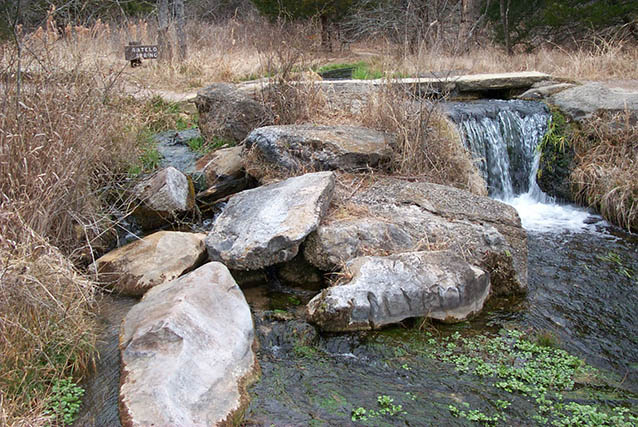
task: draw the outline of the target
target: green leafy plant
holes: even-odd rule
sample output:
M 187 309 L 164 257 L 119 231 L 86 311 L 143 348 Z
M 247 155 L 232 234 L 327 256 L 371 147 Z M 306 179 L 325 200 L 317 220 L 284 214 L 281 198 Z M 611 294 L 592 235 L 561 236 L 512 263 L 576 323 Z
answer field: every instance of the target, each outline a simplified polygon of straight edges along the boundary
M 57 421 L 67 425 L 72 424 L 80 409 L 81 403 L 81 399 L 84 394 L 85 390 L 79 386 L 70 377 L 60 379 L 53 384 L 46 414 L 54 416 Z

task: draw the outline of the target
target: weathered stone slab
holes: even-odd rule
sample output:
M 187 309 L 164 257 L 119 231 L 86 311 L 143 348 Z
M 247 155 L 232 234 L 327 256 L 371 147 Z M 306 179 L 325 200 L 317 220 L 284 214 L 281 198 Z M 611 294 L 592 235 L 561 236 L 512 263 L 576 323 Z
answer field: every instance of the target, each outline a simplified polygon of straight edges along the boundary
M 173 220 L 175 216 L 193 209 L 195 200 L 194 195 L 194 187 L 191 181 L 182 173 L 173 167 L 169 167 L 161 170 L 142 182 L 135 186 L 133 192 L 140 202 L 133 213 L 141 227 L 146 230 L 156 228 Z
M 307 309 L 308 319 L 327 331 L 345 331 L 374 329 L 412 317 L 423 316 L 448 322 L 462 321 L 481 310 L 490 290 L 489 275 L 478 267 L 471 265 L 458 256 L 450 252 L 411 252 L 383 257 L 363 257 L 352 260 L 346 264 L 345 274 L 353 277 L 348 283 L 327 288 L 309 302 Z
M 272 123 L 272 114 L 264 105 L 237 89 L 234 85 L 225 83 L 216 83 L 199 91 L 195 100 L 199 115 L 199 128 L 206 141 L 211 141 L 215 138 L 220 138 L 239 143 L 255 128 Z
M 304 170 L 332 170 L 355 171 L 382 166 L 391 160 L 394 137 L 390 135 L 367 128 L 352 126 L 285 125 L 287 126 L 268 126 L 253 130 L 245 140 L 245 150 L 254 152 L 261 161 L 274 168 L 294 173 Z M 251 173 L 260 173 L 261 168 L 252 168 Z
M 232 196 L 222 213 L 216 221 L 206 240 L 206 245 L 211 259 L 221 261 L 230 268 L 238 270 L 255 270 L 292 259 L 297 254 L 301 243 L 309 233 L 315 230 L 329 205 L 335 185 L 335 177 L 333 172 L 318 172 L 291 178 L 281 182 L 247 190 Z
M 527 285 L 527 237 L 514 208 L 503 203 L 454 188 L 421 182 L 410 182 L 393 178 L 378 179 L 369 187 L 356 192 L 349 198 L 350 207 L 341 208 L 351 212 L 344 214 L 339 208 L 332 211 L 314 233 L 309 236 L 305 244 L 304 255 L 308 261 L 322 270 L 328 271 L 340 268 L 345 263 L 354 258 L 366 255 L 387 255 L 413 251 L 449 249 L 480 266 L 487 253 L 493 253 L 500 263 L 501 268 L 508 271 L 508 275 L 501 275 L 491 280 L 494 294 L 512 294 L 525 292 Z
M 525 72 L 497 73 L 462 75 L 452 73 L 438 77 L 426 77 L 395 79 L 391 81 L 394 87 L 408 89 L 424 95 L 443 94 L 461 95 L 465 93 L 473 93 L 514 90 L 523 91 L 532 87 L 536 83 L 552 79 L 548 74 L 532 71 Z M 375 80 L 354 80 L 318 81 L 312 83 L 328 93 L 333 93 L 341 97 L 352 95 L 358 97 L 369 94 L 380 87 L 389 84 L 385 78 Z
M 120 340 L 122 367 L 120 394 L 120 416 L 123 426 L 198 426 L 231 425 L 240 414 L 247 403 L 245 384 L 255 375 L 256 363 L 253 351 L 254 331 L 250 310 L 242 293 L 225 266 L 219 263 L 211 262 L 176 280 L 151 289 L 140 302 L 129 311 L 122 325 Z
M 592 82 L 564 90 L 551 96 L 548 101 L 556 105 L 559 109 L 567 114 L 576 120 L 582 120 L 587 118 L 597 112 L 606 112 L 617 113 L 627 111 L 633 114 L 635 117 L 638 116 L 638 92 L 619 88 L 611 88 L 599 83 Z
M 99 281 L 109 284 L 121 294 L 133 296 L 141 296 L 152 287 L 172 280 L 191 270 L 196 267 L 206 259 L 205 233 L 195 233 L 160 231 L 107 253 L 95 261 Z

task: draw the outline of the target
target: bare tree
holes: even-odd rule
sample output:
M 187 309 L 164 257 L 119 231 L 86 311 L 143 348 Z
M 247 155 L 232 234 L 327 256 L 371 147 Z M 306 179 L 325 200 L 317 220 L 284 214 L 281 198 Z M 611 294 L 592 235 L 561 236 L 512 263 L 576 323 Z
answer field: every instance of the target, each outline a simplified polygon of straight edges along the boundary
M 179 59 L 183 61 L 187 56 L 187 43 L 185 31 L 184 3 L 184 0 L 174 0 L 174 9 L 176 20 L 176 35 L 178 47 L 178 51 Z
M 169 0 L 158 0 L 158 22 L 159 26 L 158 31 L 158 44 L 160 51 L 160 57 L 162 61 L 170 61 L 172 58 L 172 51 L 171 44 L 169 40 Z
M 512 55 L 513 53 L 510 36 L 509 25 L 509 18 L 510 4 L 511 0 L 500 0 L 500 14 L 506 50 L 508 55 Z

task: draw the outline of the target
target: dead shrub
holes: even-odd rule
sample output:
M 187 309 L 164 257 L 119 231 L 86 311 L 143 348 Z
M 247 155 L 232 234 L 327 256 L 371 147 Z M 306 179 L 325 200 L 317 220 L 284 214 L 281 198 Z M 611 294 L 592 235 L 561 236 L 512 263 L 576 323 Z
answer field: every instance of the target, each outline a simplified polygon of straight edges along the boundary
M 81 378 L 91 364 L 95 339 L 92 311 L 96 285 L 78 272 L 70 260 L 86 262 L 91 260 L 96 246 L 108 247 L 108 236 L 114 224 L 110 214 L 109 191 L 122 176 L 135 150 L 131 146 L 126 125 L 130 122 L 109 106 L 109 91 L 116 82 L 117 72 L 105 73 L 100 70 L 89 73 L 80 66 L 74 70 L 67 64 L 60 65 L 54 56 L 39 56 L 29 51 L 18 52 L 13 45 L 6 45 L 0 99 L 0 352 L 0 385 L 2 405 L 0 416 L 7 425 L 50 425 L 56 422 L 44 411 L 53 385 L 61 378 L 71 376 Z M 36 62 L 42 72 L 24 74 L 24 68 Z
M 398 139 L 391 172 L 396 175 L 418 176 L 428 181 L 445 185 L 449 185 L 479 194 L 485 193 L 484 185 L 472 163 L 470 156 L 463 146 L 459 136 L 453 125 L 438 108 L 436 101 L 421 99 L 415 92 L 389 83 L 382 86 L 377 94 L 371 98 L 364 110 L 361 121 L 367 126 L 395 134 Z
M 596 208 L 607 220 L 629 230 L 638 230 L 638 126 L 630 113 L 622 114 L 602 114 L 588 120 L 576 134 L 573 141 L 576 165 L 571 174 L 572 191 L 577 201 Z
M 4 241 L 0 250 L 0 335 L 0 386 L 2 398 L 3 425 L 51 425 L 52 419 L 44 414 L 49 393 L 57 380 L 71 376 L 81 378 L 93 364 L 95 340 L 93 311 L 95 284 L 81 275 L 64 255 L 33 232 L 15 215 L 5 215 L 0 221 L 3 235 L 7 228 L 18 229 L 27 234 L 20 243 Z

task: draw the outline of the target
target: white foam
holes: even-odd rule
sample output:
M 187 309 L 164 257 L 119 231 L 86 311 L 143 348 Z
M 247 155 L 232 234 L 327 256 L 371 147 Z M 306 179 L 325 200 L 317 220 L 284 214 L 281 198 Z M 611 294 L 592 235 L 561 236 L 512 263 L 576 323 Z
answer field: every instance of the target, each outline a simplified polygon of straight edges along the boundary
M 520 216 L 523 228 L 529 231 L 540 232 L 558 233 L 563 232 L 579 232 L 586 231 L 595 232 L 597 228 L 596 225 L 603 225 L 605 223 L 600 216 L 592 214 L 582 208 L 571 205 L 563 205 L 548 201 L 540 201 L 530 193 L 525 193 L 509 200 L 503 201 L 514 207 Z

